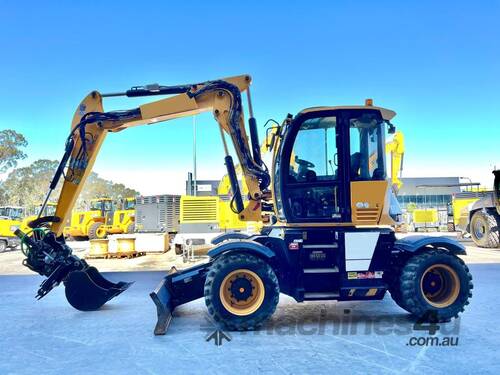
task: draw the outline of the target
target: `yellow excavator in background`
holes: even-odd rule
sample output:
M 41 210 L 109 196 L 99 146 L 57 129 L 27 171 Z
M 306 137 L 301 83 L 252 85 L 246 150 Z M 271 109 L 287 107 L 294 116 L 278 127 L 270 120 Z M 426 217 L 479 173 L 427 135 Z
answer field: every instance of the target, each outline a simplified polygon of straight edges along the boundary
M 77 106 L 63 157 L 51 182 L 46 202 L 64 172 L 64 181 L 54 216 L 39 217 L 30 223 L 31 235 L 16 231 L 25 248 L 24 266 L 46 277 L 36 294 L 40 299 L 63 281 L 68 302 L 78 310 L 95 310 L 130 287 L 130 283 L 114 283 L 104 278 L 96 269 L 74 255 L 62 236 L 64 223 L 70 217 L 72 208 L 93 166 L 99 150 L 107 134 L 140 125 L 158 123 L 211 110 L 219 127 L 232 194 L 231 207 L 243 221 L 263 221 L 265 225 L 260 233 L 245 238 L 229 233 L 216 241 L 207 262 L 181 271 L 172 269 L 150 295 L 157 308 L 156 334 L 165 334 L 175 308 L 204 296 L 208 312 L 215 321 L 231 330 L 250 330 L 258 328 L 274 313 L 282 292 L 300 302 L 314 300 L 381 300 L 388 290 L 396 303 L 422 321 L 445 322 L 463 312 L 471 295 L 472 279 L 468 269 L 457 254 L 465 254 L 464 245 L 445 237 L 409 236 L 398 240 L 391 227 L 399 218 L 400 210 L 387 177 L 385 161 L 385 131 L 394 134 L 395 128 L 391 121 L 396 114 L 369 101 L 362 105 L 306 108 L 295 115 L 287 115 L 272 140 L 273 161 L 270 171 L 262 161 L 250 94 L 251 76 L 243 75 L 213 81 L 173 86 L 152 85 L 135 87 L 125 92 L 106 94 L 93 91 Z M 169 96 L 128 110 L 104 112 L 102 99 L 113 96 L 146 97 L 159 95 Z M 227 144 L 227 135 L 233 144 L 248 191 L 247 199 L 243 199 L 233 160 Z M 245 124 L 242 96 L 245 91 L 249 109 L 248 136 Z M 52 223 L 49 232 L 42 228 L 46 223 Z

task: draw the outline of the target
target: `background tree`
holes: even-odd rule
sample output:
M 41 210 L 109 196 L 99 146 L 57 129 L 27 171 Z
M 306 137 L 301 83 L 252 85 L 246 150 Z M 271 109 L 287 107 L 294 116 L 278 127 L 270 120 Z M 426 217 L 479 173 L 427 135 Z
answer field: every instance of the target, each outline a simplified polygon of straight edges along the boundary
M 26 154 L 22 150 L 22 148 L 26 147 L 28 143 L 23 135 L 15 131 L 10 129 L 0 130 L 0 173 L 4 173 L 9 169 L 17 166 L 17 162 L 22 159 L 26 158 Z
M 34 162 L 28 166 L 15 169 L 11 172 L 2 184 L 3 196 L 5 201 L 1 203 L 6 204 L 27 207 L 36 206 L 42 202 L 48 189 L 49 183 L 59 162 L 52 160 L 42 159 Z M 57 197 L 60 191 L 61 184 L 59 184 L 53 197 Z
M 22 206 L 31 209 L 38 206 L 44 199 L 50 182 L 58 165 L 58 161 L 42 159 L 34 162 L 30 165 L 26 167 L 14 169 L 0 186 L 0 204 Z M 140 193 L 122 184 L 113 182 L 99 177 L 97 173 L 92 172 L 86 182 L 82 192 L 75 206 L 76 209 L 85 209 L 90 200 L 94 198 L 107 197 L 114 199 L 129 197 L 134 197 Z M 59 196 L 63 180 L 62 178 L 52 195 L 52 200 L 56 200 Z
M 87 180 L 77 203 L 77 209 L 83 209 L 89 203 L 91 199 L 104 197 L 113 199 L 114 200 L 118 200 L 119 198 L 134 197 L 141 194 L 139 192 L 120 183 L 114 183 L 113 181 L 102 178 L 96 173 L 92 171 Z

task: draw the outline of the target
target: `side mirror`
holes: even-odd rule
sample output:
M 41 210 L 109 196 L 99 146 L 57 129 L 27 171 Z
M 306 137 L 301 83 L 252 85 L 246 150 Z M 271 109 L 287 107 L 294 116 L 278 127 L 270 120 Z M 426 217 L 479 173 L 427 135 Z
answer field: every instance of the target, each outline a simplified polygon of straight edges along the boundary
M 386 122 L 388 126 L 388 133 L 390 134 L 394 134 L 396 132 L 396 128 L 390 121 L 386 120 Z

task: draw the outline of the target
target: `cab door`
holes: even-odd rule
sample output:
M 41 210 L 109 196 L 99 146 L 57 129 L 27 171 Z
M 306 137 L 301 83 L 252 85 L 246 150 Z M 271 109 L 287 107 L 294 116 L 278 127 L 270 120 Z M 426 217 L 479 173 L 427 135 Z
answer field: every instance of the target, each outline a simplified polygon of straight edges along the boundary
M 287 222 L 294 223 L 323 222 L 334 222 L 349 221 L 346 199 L 348 187 L 346 185 L 345 156 L 341 146 L 345 136 L 341 126 L 342 120 L 336 111 L 321 111 L 299 115 L 295 118 L 285 136 L 282 152 L 282 165 L 280 183 L 282 198 L 282 204 Z

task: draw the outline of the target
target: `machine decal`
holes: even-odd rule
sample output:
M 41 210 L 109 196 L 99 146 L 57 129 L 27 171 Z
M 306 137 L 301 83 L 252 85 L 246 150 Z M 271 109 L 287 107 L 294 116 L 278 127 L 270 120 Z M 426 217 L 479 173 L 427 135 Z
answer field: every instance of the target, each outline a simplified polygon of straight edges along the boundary
M 377 271 L 373 272 L 348 272 L 348 278 L 349 280 L 356 279 L 381 279 L 383 276 L 383 271 Z
M 345 234 L 345 239 L 346 271 L 361 271 L 368 270 L 380 233 L 378 232 L 353 232 Z

